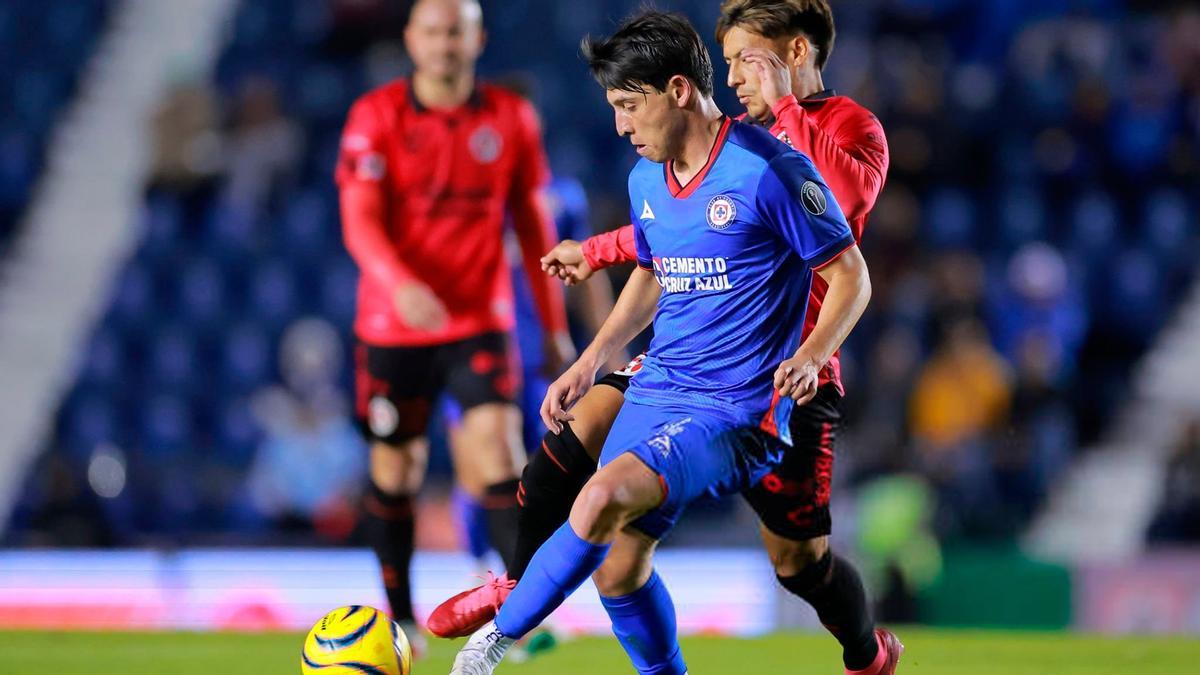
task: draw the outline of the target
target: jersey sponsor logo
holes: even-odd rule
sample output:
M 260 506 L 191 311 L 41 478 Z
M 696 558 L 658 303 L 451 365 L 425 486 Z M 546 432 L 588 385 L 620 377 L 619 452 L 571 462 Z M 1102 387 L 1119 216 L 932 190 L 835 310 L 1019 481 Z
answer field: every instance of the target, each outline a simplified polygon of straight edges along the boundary
M 385 397 L 377 396 L 369 400 L 367 420 L 372 434 L 380 438 L 385 438 L 395 433 L 399 425 L 399 412 L 393 403 Z
M 706 210 L 706 215 L 709 226 L 716 230 L 724 230 L 730 225 L 736 214 L 736 207 L 733 201 L 729 196 L 722 194 L 714 197 L 709 201 Z
M 807 211 L 816 216 L 823 215 L 827 208 L 827 200 L 820 186 L 813 181 L 806 181 L 801 188 L 801 200 L 804 207 Z
M 643 204 L 643 209 L 641 213 L 640 218 L 644 220 L 649 219 L 655 219 L 655 216 L 647 200 L 644 199 Z
M 666 294 L 712 291 L 725 291 L 731 289 L 733 285 L 728 273 L 728 263 L 725 258 L 715 257 L 653 257 L 652 264 L 656 279 Z
M 499 133 L 489 125 L 485 124 L 477 128 L 470 136 L 468 142 L 469 149 L 475 160 L 483 164 L 489 164 L 495 162 L 499 157 L 501 153 L 503 142 Z

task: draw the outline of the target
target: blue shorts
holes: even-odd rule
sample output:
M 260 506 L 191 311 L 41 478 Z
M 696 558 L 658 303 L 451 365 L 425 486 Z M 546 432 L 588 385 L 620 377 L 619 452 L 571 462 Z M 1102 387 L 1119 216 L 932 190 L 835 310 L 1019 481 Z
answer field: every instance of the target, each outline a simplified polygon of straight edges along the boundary
M 736 423 L 707 412 L 677 407 L 649 406 L 626 401 L 616 418 L 601 453 L 600 465 L 604 466 L 626 452 L 633 454 L 660 476 L 666 492 L 663 503 L 634 522 L 634 527 L 655 539 L 661 539 L 674 525 L 685 508 L 694 501 L 704 496 L 719 497 L 738 493 L 751 487 L 773 468 L 782 457 L 785 445 L 779 439 L 752 425 Z

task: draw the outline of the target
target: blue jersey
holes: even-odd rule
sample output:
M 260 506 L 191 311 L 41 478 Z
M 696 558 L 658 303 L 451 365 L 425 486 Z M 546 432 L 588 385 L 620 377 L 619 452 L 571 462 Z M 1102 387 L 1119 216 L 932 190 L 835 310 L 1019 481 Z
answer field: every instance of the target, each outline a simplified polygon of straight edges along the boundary
M 725 119 L 707 164 L 686 186 L 678 185 L 671 166 L 641 160 L 630 173 L 629 188 L 639 266 L 653 272 L 663 289 L 654 321 L 654 336 L 641 372 L 632 379 L 626 400 L 637 403 L 702 409 L 740 424 L 758 425 L 788 442 L 787 423 L 792 407 L 790 398 L 779 401 L 772 377 L 780 362 L 792 356 L 799 345 L 813 269 L 829 262 L 855 243 L 840 208 L 811 161 L 761 128 Z

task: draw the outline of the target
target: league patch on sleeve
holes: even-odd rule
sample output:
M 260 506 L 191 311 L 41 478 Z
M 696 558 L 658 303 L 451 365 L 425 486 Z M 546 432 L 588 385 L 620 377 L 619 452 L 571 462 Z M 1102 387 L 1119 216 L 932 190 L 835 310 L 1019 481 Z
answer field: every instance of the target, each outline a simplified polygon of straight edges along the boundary
M 805 210 L 815 216 L 820 216 L 824 214 L 827 208 L 827 201 L 825 196 L 819 185 L 812 181 L 806 181 L 801 187 L 801 200 Z

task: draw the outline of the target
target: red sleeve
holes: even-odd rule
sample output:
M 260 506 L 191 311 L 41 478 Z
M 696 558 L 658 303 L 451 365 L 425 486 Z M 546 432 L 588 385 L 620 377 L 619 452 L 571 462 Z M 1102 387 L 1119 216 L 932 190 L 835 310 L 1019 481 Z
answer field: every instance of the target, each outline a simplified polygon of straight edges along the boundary
M 785 132 L 793 147 L 809 156 L 819 170 L 850 223 L 856 240 L 861 240 L 865 217 L 873 207 L 883 185 L 889 162 L 888 150 L 883 130 L 878 120 L 867 110 L 857 106 L 838 123 L 835 129 L 828 131 L 820 127 L 798 103 L 794 95 L 788 95 L 779 100 L 772 109 L 776 119 L 776 126 Z
M 595 235 L 582 242 L 582 253 L 589 266 L 594 270 L 603 269 L 618 264 L 636 262 L 637 256 L 633 225 L 627 225 L 616 230 Z
M 555 229 L 552 217 L 543 197 L 542 191 L 550 176 L 546 155 L 542 144 L 540 125 L 536 112 L 528 102 L 522 101 L 517 106 L 517 156 L 509 202 L 515 232 L 520 244 L 525 272 L 529 280 L 535 304 L 544 329 L 548 332 L 563 332 L 567 330 L 566 316 L 562 290 L 556 279 L 543 273 L 539 258 L 553 246 Z
M 386 288 L 392 289 L 415 277 L 401 262 L 397 249 L 388 233 L 388 197 L 384 185 L 388 169 L 385 151 L 387 130 L 386 125 L 369 100 L 365 98 L 356 102 L 350 111 L 343 133 L 335 175 L 339 191 L 344 241 L 349 252 L 364 274 Z

